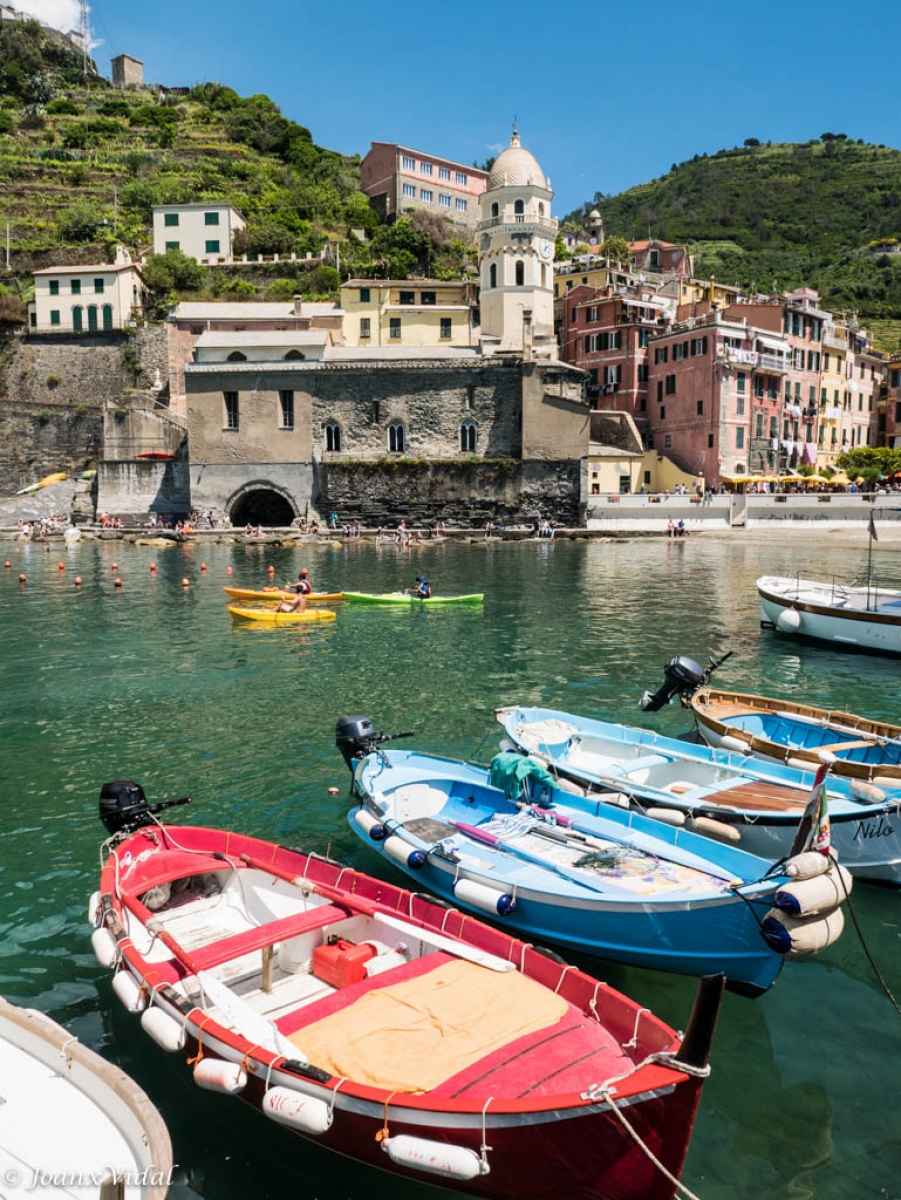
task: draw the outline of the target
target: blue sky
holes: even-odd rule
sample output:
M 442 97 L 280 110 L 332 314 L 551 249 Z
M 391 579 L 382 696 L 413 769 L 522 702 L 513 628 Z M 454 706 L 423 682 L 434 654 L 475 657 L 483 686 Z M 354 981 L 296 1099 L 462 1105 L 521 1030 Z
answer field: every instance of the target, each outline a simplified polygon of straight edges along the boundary
M 763 0 L 742 6 L 701 0 L 690 6 L 656 0 L 617 6 L 534 2 L 457 5 L 399 0 L 389 5 L 347 0 L 335 5 L 217 0 L 215 5 L 166 0 L 132 4 L 117 0 L 92 0 L 91 19 L 98 68 L 108 75 L 110 56 L 125 51 L 145 61 L 145 79 L 177 86 L 216 79 L 243 94 L 268 93 L 289 117 L 309 127 L 317 144 L 346 153 L 365 153 L 372 140 L 394 141 L 470 164 L 506 146 L 515 113 L 522 138 L 553 182 L 555 215 L 562 216 L 599 191 L 612 194 L 665 173 L 673 162 L 740 144 L 748 137 L 777 141 L 804 141 L 826 130 L 900 147 L 895 52 L 890 41 L 898 11 L 885 0 L 863 0 L 852 7 L 832 0 L 812 5 Z M 77 24 L 78 0 L 12 0 L 64 29 Z

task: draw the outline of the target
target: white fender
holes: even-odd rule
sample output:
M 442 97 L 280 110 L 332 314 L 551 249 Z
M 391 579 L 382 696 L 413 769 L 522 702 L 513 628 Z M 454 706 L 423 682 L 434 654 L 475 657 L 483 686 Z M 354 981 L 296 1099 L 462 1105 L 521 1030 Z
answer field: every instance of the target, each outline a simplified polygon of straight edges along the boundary
M 364 809 L 360 808 L 353 815 L 354 822 L 362 831 L 375 840 L 381 840 L 384 836 L 384 826 L 375 816 Z M 375 835 L 371 832 L 376 829 Z
M 403 866 L 415 869 L 422 867 L 426 862 L 425 854 L 412 846 L 399 836 L 392 834 L 383 841 L 382 845 L 386 854 Z
M 568 778 L 555 776 L 555 780 L 554 785 L 557 789 L 566 793 L 582 796 L 587 795 L 587 789 Z
M 786 757 L 786 765 L 796 770 L 809 772 L 816 770 L 816 764 L 810 760 L 792 756 Z M 836 760 L 834 755 L 831 756 L 831 760 L 824 757 L 825 752 L 820 752 L 818 757 L 821 762 L 829 763 L 831 761 L 833 764 Z
M 837 907 L 825 915 L 802 918 L 793 916 L 774 908 L 767 913 L 762 924 L 762 933 L 769 947 L 787 958 L 801 958 L 815 955 L 832 944 L 840 937 L 844 927 L 843 910 Z
M 784 872 L 789 878 L 803 880 L 813 878 L 828 872 L 833 860 L 828 856 L 815 851 L 807 851 L 789 858 L 785 863 Z
M 143 1011 L 148 1003 L 148 995 L 141 985 L 130 972 L 123 970 L 115 975 L 112 985 L 114 992 L 127 1011 L 134 1013 Z
M 688 827 L 696 832 L 725 841 L 732 842 L 740 842 L 741 834 L 737 827 L 708 817 L 700 816 L 691 819 L 688 823 Z
M 276 1086 L 267 1091 L 262 1101 L 262 1110 L 265 1115 L 278 1123 L 301 1132 L 316 1135 L 324 1134 L 331 1127 L 333 1116 L 330 1106 L 321 1100 L 284 1087 Z
M 893 777 L 876 775 L 870 781 L 874 786 L 891 791 L 901 789 L 901 775 Z
M 824 748 L 817 753 L 817 757 L 820 762 L 830 766 L 835 764 L 838 760 L 837 756 L 831 751 Z M 789 765 L 792 765 L 792 760 L 789 758 Z M 809 764 L 804 769 L 809 769 Z
M 725 749 L 747 755 L 751 753 L 751 748 L 748 742 L 737 736 L 731 735 L 725 735 L 720 738 L 719 745 Z
M 837 863 L 832 863 L 828 871 L 813 878 L 798 881 L 781 887 L 777 890 L 774 901 L 775 907 L 795 917 L 806 917 L 828 913 L 842 903 L 852 890 L 852 878 L 849 872 Z
M 186 1036 L 184 1026 L 175 1020 L 160 1008 L 152 1005 L 144 1011 L 141 1017 L 141 1025 L 145 1032 L 163 1049 L 169 1052 L 177 1052 L 183 1049 L 186 1041 Z
M 247 1071 L 239 1064 L 206 1057 L 195 1065 L 193 1074 L 195 1083 L 203 1089 L 231 1095 L 240 1092 L 247 1083 Z
M 879 804 L 884 802 L 886 798 L 885 792 L 880 788 L 873 785 L 862 780 L 852 779 L 849 784 L 849 790 L 856 799 L 868 804 Z
M 95 929 L 99 928 L 101 924 L 101 904 L 102 898 L 99 890 L 94 892 L 90 898 L 88 906 L 88 923 Z
M 645 810 L 644 815 L 660 822 L 675 826 L 684 826 L 686 822 L 686 815 L 682 809 L 658 807 L 652 807 Z
M 780 613 L 776 621 L 776 627 L 784 632 L 796 632 L 801 628 L 802 622 L 801 614 L 795 608 L 786 608 Z
M 471 906 L 494 915 L 505 915 L 513 911 L 515 907 L 515 901 L 512 895 L 486 885 L 464 878 L 458 878 L 454 884 L 454 895 L 460 902 Z
M 482 1162 L 478 1155 L 468 1148 L 455 1146 L 406 1135 L 385 1138 L 380 1145 L 394 1163 L 410 1168 L 459 1180 L 470 1180 L 483 1173 Z
M 609 793 L 602 793 L 600 797 L 603 803 L 608 804 L 627 809 L 630 807 L 630 800 L 629 796 L 621 792 L 613 792 Z
M 111 931 L 105 927 L 95 929 L 91 936 L 92 947 L 96 957 L 101 966 L 108 968 L 112 967 L 118 958 L 118 945 Z

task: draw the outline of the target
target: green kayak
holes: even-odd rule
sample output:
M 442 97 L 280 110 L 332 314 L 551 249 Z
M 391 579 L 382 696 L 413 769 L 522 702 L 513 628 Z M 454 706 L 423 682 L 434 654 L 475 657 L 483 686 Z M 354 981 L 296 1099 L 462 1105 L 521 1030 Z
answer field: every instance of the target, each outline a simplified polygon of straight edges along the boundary
M 401 592 L 381 594 L 369 594 L 361 592 L 345 592 L 341 594 L 345 601 L 354 603 L 429 606 L 441 606 L 451 604 L 481 603 L 483 599 L 483 593 L 454 596 L 433 596 L 428 599 L 423 599 Z

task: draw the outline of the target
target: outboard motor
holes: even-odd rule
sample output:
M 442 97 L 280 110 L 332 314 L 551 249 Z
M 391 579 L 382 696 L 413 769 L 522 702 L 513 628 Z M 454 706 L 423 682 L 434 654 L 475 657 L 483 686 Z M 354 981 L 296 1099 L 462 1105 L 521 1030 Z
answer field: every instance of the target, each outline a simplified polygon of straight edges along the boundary
M 377 750 L 382 743 L 393 740 L 413 736 L 413 731 L 402 732 L 391 734 L 377 732 L 371 719 L 363 716 L 340 717 L 336 723 L 335 739 L 336 745 L 352 774 L 356 762 Z
M 670 660 L 664 667 L 664 684 L 654 693 L 645 692 L 639 706 L 643 711 L 654 712 L 670 702 L 677 693 L 683 700 L 687 700 L 702 686 L 708 682 L 713 672 L 733 654 L 729 651 L 720 659 L 711 658 L 709 666 L 705 669 L 696 661 L 686 656 L 678 656 Z
M 110 834 L 129 833 L 153 823 L 153 815 L 171 807 L 192 802 L 190 797 L 148 805 L 143 788 L 137 783 L 129 780 L 117 780 L 103 784 L 100 791 L 99 808 L 100 819 Z

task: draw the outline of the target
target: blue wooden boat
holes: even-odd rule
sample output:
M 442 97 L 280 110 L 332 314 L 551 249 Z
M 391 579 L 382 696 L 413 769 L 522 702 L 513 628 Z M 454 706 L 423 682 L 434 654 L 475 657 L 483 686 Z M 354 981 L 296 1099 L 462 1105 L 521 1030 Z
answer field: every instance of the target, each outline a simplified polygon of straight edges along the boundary
M 543 769 L 530 763 L 511 789 L 510 759 L 526 763 L 519 755 L 498 755 L 491 769 L 408 751 L 385 751 L 379 745 L 359 758 L 345 751 L 361 804 L 348 815 L 351 828 L 368 846 L 429 889 L 462 908 L 487 913 L 526 936 L 628 964 L 693 975 L 723 972 L 732 988 L 754 996 L 772 986 L 784 961 L 762 938 L 760 925 L 786 878 L 767 874 L 770 864 L 744 851 L 603 803 L 576 808 Z M 832 912 L 816 931 L 818 948 L 841 931 L 841 913 Z
M 497 716 L 513 746 L 545 763 L 560 777 L 580 782 L 593 795 L 649 813 L 657 819 L 682 822 L 709 836 L 731 840 L 771 862 L 787 854 L 814 780 L 814 764 L 806 771 L 784 763 L 768 763 L 732 749 L 718 749 L 663 736 L 652 731 L 588 718 L 545 708 L 513 707 L 498 710 Z M 901 790 L 881 787 L 863 780 L 830 776 L 828 784 L 832 842 L 842 864 L 858 877 L 901 885 Z

